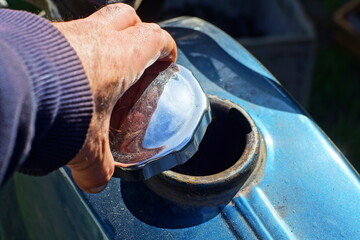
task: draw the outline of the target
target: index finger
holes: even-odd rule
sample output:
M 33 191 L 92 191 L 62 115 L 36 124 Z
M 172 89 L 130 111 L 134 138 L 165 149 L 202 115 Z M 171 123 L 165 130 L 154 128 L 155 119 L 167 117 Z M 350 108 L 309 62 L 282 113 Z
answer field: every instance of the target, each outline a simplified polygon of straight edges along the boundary
M 136 65 L 138 69 L 142 69 L 142 71 L 151 65 L 156 61 L 162 61 L 175 62 L 177 57 L 177 51 L 176 44 L 174 40 L 169 33 L 164 30 L 160 28 L 160 26 L 154 23 L 139 23 L 134 26 L 128 28 L 122 31 L 121 32 L 122 36 L 120 41 L 126 41 L 127 48 L 126 49 L 128 57 L 128 62 Z

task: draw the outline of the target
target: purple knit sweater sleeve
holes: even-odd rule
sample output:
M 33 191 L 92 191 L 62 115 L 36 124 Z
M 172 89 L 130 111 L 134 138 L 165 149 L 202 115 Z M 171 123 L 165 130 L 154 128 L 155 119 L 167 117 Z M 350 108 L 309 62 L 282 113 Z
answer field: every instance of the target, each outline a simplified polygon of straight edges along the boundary
M 73 49 L 59 31 L 48 21 L 35 15 L 20 11 L 0 10 L 0 146 L 0 186 L 16 170 L 20 169 L 24 172 L 31 174 L 42 175 L 50 172 L 64 165 L 76 155 L 84 142 L 91 119 L 93 110 L 93 102 L 89 84 L 80 61 Z

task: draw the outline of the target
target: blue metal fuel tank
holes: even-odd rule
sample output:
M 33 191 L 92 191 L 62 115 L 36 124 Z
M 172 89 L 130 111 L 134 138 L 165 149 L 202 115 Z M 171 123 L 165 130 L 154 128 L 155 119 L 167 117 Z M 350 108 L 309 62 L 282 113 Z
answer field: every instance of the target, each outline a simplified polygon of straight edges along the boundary
M 0 196 L 1 236 L 41 239 L 57 238 L 62 239 L 278 239 L 360 239 L 360 187 L 359 176 L 338 149 L 305 112 L 297 104 L 266 69 L 238 43 L 217 28 L 199 19 L 183 17 L 161 23 L 177 41 L 179 52 L 178 63 L 190 69 L 210 99 L 214 117 L 197 154 L 186 164 L 165 172 L 144 182 L 128 182 L 115 178 L 111 179 L 106 189 L 98 194 L 85 194 L 75 187 L 67 169 L 62 169 L 45 177 L 37 178 L 17 174 L 2 191 Z

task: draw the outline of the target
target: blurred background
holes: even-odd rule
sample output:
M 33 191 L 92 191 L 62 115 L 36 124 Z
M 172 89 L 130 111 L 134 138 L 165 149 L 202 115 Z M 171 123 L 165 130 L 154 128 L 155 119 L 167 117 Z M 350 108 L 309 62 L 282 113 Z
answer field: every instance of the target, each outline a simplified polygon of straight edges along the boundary
M 301 0 L 316 30 L 317 36 L 317 46 L 312 85 L 308 110 L 310 114 L 318 124 L 328 135 L 339 148 L 358 171 L 360 171 L 360 59 L 360 1 L 338 0 Z
M 278 79 L 338 147 L 357 170 L 360 171 L 360 10 L 360 0 L 224 0 L 220 1 L 190 0 L 173 1 L 167 0 L 162 5 L 162 11 L 152 12 L 147 11 L 152 1 L 144 1 L 138 10 L 145 20 L 154 20 L 159 21 L 182 15 L 196 16 L 206 20 L 216 25 L 239 41 Z
M 246 47 L 285 87 L 338 147 L 358 171 L 360 171 L 360 24 L 360 0 L 224 0 L 220 1 L 198 0 L 143 0 L 137 11 L 141 18 L 145 21 L 157 22 L 179 16 L 196 16 L 212 23 L 226 32 Z M 53 2 L 62 6 L 60 10 L 61 15 L 68 19 L 88 15 L 84 11 L 86 2 L 77 6 L 72 3 L 78 0 L 54 0 Z M 42 11 L 37 7 L 22 0 L 0 0 L 0 3 L 14 9 L 22 9 L 49 17 L 49 11 Z M 142 1 L 125 1 L 133 4 L 137 4 Z

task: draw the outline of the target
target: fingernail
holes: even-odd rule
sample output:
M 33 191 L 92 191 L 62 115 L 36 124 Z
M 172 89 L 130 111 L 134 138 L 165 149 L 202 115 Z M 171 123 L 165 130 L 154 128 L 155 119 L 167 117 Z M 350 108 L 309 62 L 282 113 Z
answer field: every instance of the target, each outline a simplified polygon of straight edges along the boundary
M 106 188 L 107 184 L 104 185 L 99 187 L 89 189 L 91 193 L 98 193 L 102 191 Z

